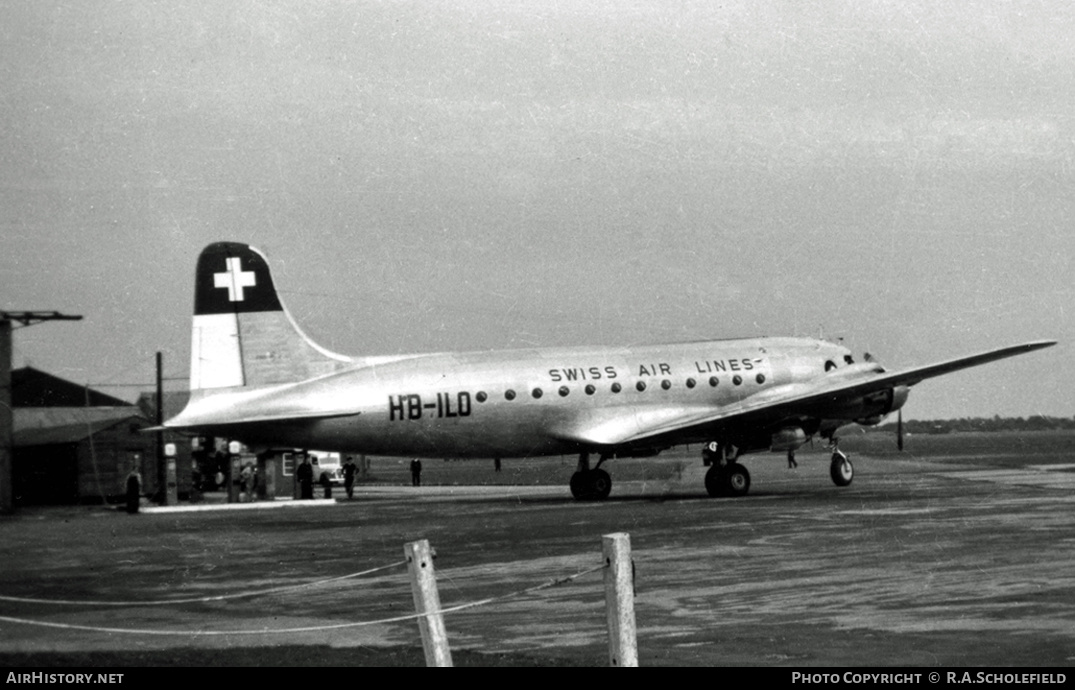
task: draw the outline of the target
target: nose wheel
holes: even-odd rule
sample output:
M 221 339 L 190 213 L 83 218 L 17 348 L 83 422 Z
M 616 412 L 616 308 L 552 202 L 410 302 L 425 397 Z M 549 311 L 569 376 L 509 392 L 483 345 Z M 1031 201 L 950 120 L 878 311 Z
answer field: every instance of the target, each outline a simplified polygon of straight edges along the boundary
M 837 486 L 844 487 L 851 484 L 854 474 L 854 468 L 848 457 L 840 451 L 835 451 L 832 456 L 830 467 L 830 475 L 833 481 Z

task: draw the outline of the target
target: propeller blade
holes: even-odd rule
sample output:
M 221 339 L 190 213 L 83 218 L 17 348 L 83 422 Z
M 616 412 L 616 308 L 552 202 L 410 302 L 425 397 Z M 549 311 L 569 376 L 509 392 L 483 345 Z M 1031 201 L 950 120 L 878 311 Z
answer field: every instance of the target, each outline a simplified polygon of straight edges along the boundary
M 897 446 L 899 451 L 903 451 L 904 447 L 904 438 L 902 420 L 902 410 L 898 411 L 897 428 Z

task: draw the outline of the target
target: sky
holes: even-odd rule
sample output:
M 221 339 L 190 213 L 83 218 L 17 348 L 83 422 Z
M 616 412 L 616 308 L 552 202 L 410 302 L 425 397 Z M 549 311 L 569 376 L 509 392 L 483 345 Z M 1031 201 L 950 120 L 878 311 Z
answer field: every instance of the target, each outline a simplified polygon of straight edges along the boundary
M 977 0 L 635 1 L 273 2 L 42 0 L 0 3 L 0 309 L 81 313 L 81 322 L 52 322 L 14 331 L 14 360 L 129 400 L 154 386 L 155 352 L 163 352 L 168 389 L 186 386 L 195 259 L 204 245 L 221 240 L 248 242 L 268 255 L 282 299 L 308 336 L 331 350 L 356 355 L 570 345 L 620 345 L 767 335 L 824 336 L 899 369 L 1040 338 L 1061 341 L 1053 348 L 928 381 L 916 386 L 903 412 L 909 419 L 1075 414 L 1075 285 L 1075 8 L 1065 0 Z

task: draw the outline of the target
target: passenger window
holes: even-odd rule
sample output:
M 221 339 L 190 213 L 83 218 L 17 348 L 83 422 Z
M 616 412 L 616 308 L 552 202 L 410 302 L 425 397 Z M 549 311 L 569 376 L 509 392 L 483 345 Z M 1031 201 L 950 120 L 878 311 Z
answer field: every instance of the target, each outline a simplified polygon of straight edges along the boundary
M 476 398 L 479 403 L 484 403 L 487 399 L 487 395 L 484 391 L 480 391 L 476 394 Z
M 709 378 L 709 384 L 711 387 L 715 387 L 718 385 L 719 381 L 717 377 L 713 376 Z
M 646 383 L 643 381 L 638 381 L 636 384 L 636 389 L 640 392 L 644 391 L 646 388 Z
M 669 390 L 671 386 L 671 382 L 670 381 L 666 379 L 667 380 L 662 380 L 661 387 L 665 390 Z
M 619 393 L 622 389 L 622 385 L 618 382 L 614 382 L 611 387 L 611 391 L 614 393 Z
M 510 401 L 515 399 L 516 395 L 515 391 L 510 389 L 505 392 L 505 396 L 506 400 Z
M 542 389 L 540 388 L 534 388 L 532 392 L 532 396 L 536 399 L 538 399 L 542 397 L 543 393 Z
M 764 375 L 759 373 L 756 377 L 756 380 L 758 384 L 762 384 L 764 383 L 766 379 Z
M 693 389 L 696 385 L 696 381 L 692 378 L 688 378 L 686 381 L 686 386 L 691 389 Z
M 569 393 L 569 388 L 566 386 L 561 386 L 558 391 L 560 396 L 562 397 L 566 397 Z
M 594 394 L 596 389 L 595 388 L 592 384 L 588 384 L 585 388 L 585 391 L 587 395 L 592 395 Z
M 738 375 L 737 375 L 733 377 L 733 384 L 737 386 L 742 384 L 742 378 Z

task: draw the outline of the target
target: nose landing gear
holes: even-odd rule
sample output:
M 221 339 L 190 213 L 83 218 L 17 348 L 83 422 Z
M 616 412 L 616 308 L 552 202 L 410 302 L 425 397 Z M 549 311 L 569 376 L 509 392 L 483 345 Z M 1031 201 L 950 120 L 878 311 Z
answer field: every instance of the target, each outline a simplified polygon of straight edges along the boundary
M 830 475 L 833 481 L 837 486 L 844 487 L 851 484 L 854 474 L 854 468 L 847 455 L 837 449 L 832 454 L 830 468 Z

